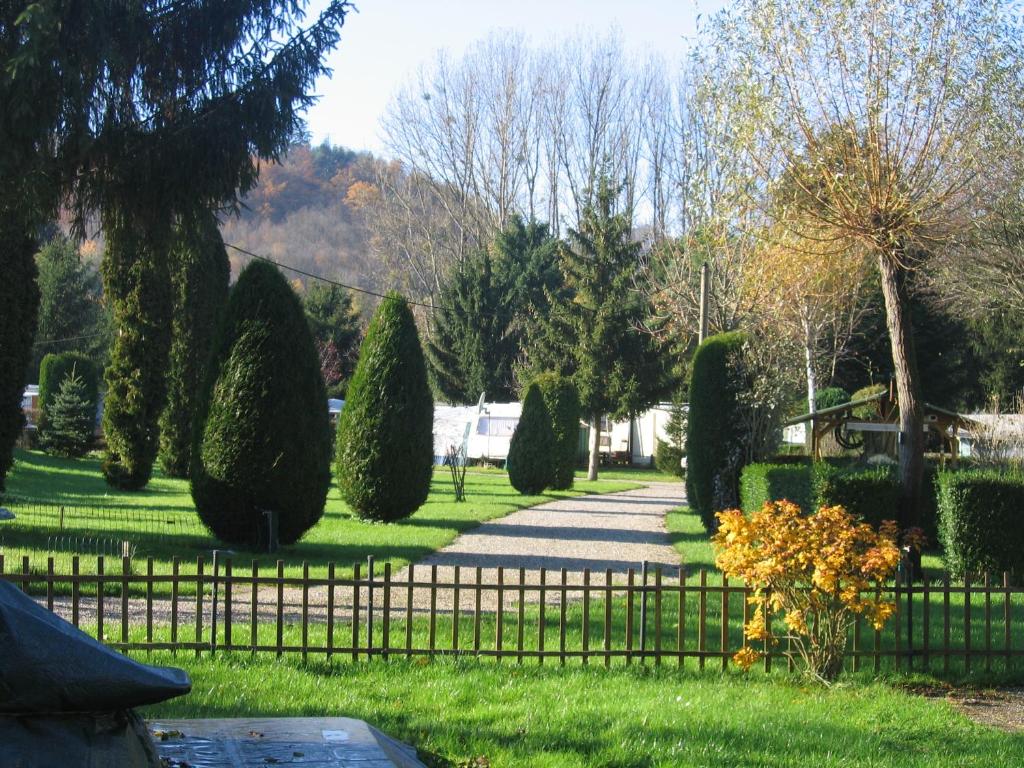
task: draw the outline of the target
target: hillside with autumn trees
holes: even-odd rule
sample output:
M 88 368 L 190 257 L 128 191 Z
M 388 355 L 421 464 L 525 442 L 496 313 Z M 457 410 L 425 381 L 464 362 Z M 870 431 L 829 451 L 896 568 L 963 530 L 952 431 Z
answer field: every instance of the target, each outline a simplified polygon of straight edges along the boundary
M 319 145 L 297 144 L 278 163 L 264 165 L 261 169 L 259 184 L 244 200 L 239 215 L 223 217 L 222 234 L 227 243 L 309 272 L 374 290 L 387 287 L 384 265 L 371 254 L 371 235 L 365 212 L 365 201 L 374 195 L 376 177 L 383 162 L 368 154 L 326 144 Z M 229 249 L 233 275 L 249 260 L 243 253 Z

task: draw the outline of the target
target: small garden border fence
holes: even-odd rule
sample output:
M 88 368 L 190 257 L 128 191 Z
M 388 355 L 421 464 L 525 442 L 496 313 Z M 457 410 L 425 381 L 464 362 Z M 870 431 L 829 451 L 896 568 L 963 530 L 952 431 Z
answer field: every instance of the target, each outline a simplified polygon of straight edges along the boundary
M 7 565 L 0 553 L 0 577 L 119 650 L 170 650 L 212 654 L 220 651 L 335 656 L 356 660 L 383 657 L 475 656 L 502 659 L 591 663 L 648 663 L 728 669 L 733 654 L 745 644 L 742 627 L 750 618 L 749 588 L 703 570 L 691 576 L 680 568 L 668 577 L 662 569 L 630 569 L 625 573 L 583 571 L 580 582 L 569 581 L 566 570 L 540 570 L 538 582 L 530 582 L 523 568 L 497 568 L 495 581 L 484 581 L 482 568 L 454 568 L 454 578 L 439 578 L 437 566 L 409 567 L 404 578 L 396 579 L 388 562 L 379 573 L 372 562 L 354 565 L 351 577 L 336 577 L 336 565 L 328 565 L 325 576 L 312 576 L 304 563 L 301 576 L 286 576 L 282 559 L 269 572 L 254 560 L 241 569 L 215 551 L 212 563 L 199 556 L 188 573 L 176 557 L 169 574 L 154 574 L 153 559 L 140 560 L 97 557 L 95 573 L 83 573 L 79 556 L 74 556 L 70 573 L 58 571 L 51 556 L 44 571 L 32 569 L 28 557 Z M 851 671 L 887 669 L 949 671 L 954 661 L 965 671 L 992 671 L 994 660 L 1008 670 L 1024 653 L 1024 590 L 1004 574 L 998 582 L 986 576 L 981 582 L 892 584 L 874 591 L 897 604 L 897 615 L 879 632 L 858 618 L 851 636 L 847 657 Z M 767 672 L 777 665 L 794 668 L 786 648 L 755 643 Z M 311 590 L 326 591 L 324 605 L 311 600 Z M 170 598 L 155 593 L 160 584 L 170 585 Z M 414 593 L 424 598 L 417 607 Z

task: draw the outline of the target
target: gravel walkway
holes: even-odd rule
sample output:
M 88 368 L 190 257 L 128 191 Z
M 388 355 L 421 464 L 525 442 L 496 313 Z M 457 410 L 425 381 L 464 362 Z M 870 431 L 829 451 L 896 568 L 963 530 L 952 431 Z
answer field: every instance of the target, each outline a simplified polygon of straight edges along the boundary
M 457 567 L 462 586 L 475 581 L 478 568 L 482 585 L 498 585 L 498 568 L 504 568 L 504 603 L 511 607 L 519 597 L 515 588 L 520 582 L 520 568 L 525 585 L 538 585 L 544 569 L 546 584 L 560 587 L 546 592 L 545 600 L 554 603 L 560 599 L 561 569 L 566 569 L 566 585 L 582 585 L 585 570 L 591 571 L 591 584 L 604 584 L 607 570 L 612 572 L 612 583 L 624 583 L 627 570 L 633 567 L 639 574 L 643 561 L 666 570 L 665 583 L 670 582 L 681 560 L 667 537 L 665 513 L 686 503 L 683 483 L 650 483 L 639 489 L 618 493 L 581 496 L 538 505 L 480 525 L 413 566 L 412 570 L 416 585 L 429 581 L 435 568 L 437 583 L 454 584 Z M 310 588 L 308 614 L 312 621 L 326 621 L 327 587 Z M 275 620 L 276 588 L 260 588 L 260 621 Z M 302 590 L 285 588 L 285 620 L 301 619 Z M 243 622 L 249 619 L 249 590 L 239 589 L 232 602 L 235 621 Z M 336 617 L 343 620 L 351 617 L 351 589 L 336 590 Z M 413 589 L 413 609 L 416 614 L 428 612 L 431 600 L 430 589 L 418 586 Z M 450 612 L 454 604 L 454 590 L 448 586 L 437 589 L 434 598 L 438 612 Z M 111 629 L 119 625 L 121 604 L 117 597 L 105 600 L 105 617 Z M 194 621 L 195 598 L 181 598 L 178 618 L 185 627 Z M 407 587 L 394 587 L 391 599 L 392 611 L 404 614 L 408 597 Z M 159 625 L 170 621 L 170 601 L 157 599 L 153 605 L 153 618 Z M 133 598 L 128 603 L 133 626 L 145 621 L 145 601 Z M 497 589 L 488 589 L 481 592 L 481 611 L 494 611 L 497 606 Z M 475 606 L 475 590 L 460 589 L 459 608 L 471 611 Z M 95 621 L 95 602 L 82 601 L 82 621 Z M 59 596 L 55 601 L 56 613 L 70 617 L 70 600 Z M 392 575 L 393 582 L 409 581 L 410 568 L 403 568 Z M 537 589 L 525 592 L 526 603 L 540 601 Z M 374 606 L 380 611 L 383 589 L 375 589 Z M 369 593 L 362 588 L 360 601 L 365 610 Z M 580 599 L 580 591 L 567 590 L 567 599 Z M 207 596 L 204 613 L 210 610 Z

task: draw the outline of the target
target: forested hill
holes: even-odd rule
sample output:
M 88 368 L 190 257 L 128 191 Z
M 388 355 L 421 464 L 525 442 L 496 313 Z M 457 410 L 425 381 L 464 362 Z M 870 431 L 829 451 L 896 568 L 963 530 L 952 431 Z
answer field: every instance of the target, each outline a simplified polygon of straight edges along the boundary
M 226 216 L 221 231 L 226 242 L 313 273 L 372 289 L 381 288 L 383 269 L 371 254 L 370 233 L 361 214 L 353 201 L 374 182 L 378 160 L 369 154 L 323 144 L 319 146 L 295 145 L 279 164 L 263 165 L 258 186 L 246 197 L 239 216 Z M 229 248 L 234 276 L 248 258 Z

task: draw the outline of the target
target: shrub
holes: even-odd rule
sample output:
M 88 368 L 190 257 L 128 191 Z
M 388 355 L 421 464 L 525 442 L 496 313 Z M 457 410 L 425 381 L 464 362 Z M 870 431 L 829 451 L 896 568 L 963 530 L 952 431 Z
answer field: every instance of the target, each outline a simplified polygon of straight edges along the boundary
M 687 430 L 688 461 L 687 472 L 687 493 L 690 505 L 698 512 L 706 529 L 713 530 L 716 523 L 714 512 L 738 504 L 738 482 L 744 454 L 742 421 L 738 401 L 738 377 L 734 375 L 734 367 L 741 354 L 745 338 L 742 333 L 734 332 L 709 337 L 696 350 L 691 369 L 690 400 Z
M 851 400 L 850 394 L 845 389 L 838 387 L 827 387 L 816 392 L 815 397 L 815 409 L 819 411 L 845 404 Z
M 938 473 L 937 489 L 940 539 L 944 547 L 946 568 L 956 576 L 979 576 L 985 573 L 1013 572 L 1018 578 L 1024 571 L 1024 528 L 1020 524 L 1020 515 L 1024 505 L 1024 477 L 1019 474 L 1003 474 L 993 469 Z
M 737 509 L 718 514 L 720 528 L 712 540 L 716 553 L 716 564 L 726 576 L 742 578 L 752 590 L 753 614 L 744 629 L 745 640 L 775 645 L 780 639 L 791 641 L 796 652 L 807 674 L 828 684 L 840 674 L 850 629 L 858 615 L 863 615 L 878 630 L 895 611 L 895 603 L 880 600 L 880 593 L 869 590 L 893 576 L 900 560 L 895 524 L 890 521 L 877 531 L 839 507 L 823 507 L 816 513 L 805 515 L 794 503 L 770 501 L 748 518 Z M 760 652 L 747 645 L 734 656 L 736 663 L 746 669 L 758 660 Z M 788 632 L 780 637 L 773 634 L 771 619 L 779 614 Z
M 429 492 L 433 461 L 433 401 L 428 382 L 425 360 L 412 313 L 406 301 L 393 292 L 380 305 L 368 329 L 360 350 L 358 363 L 349 384 L 345 406 L 340 416 L 337 430 L 336 475 L 342 497 L 360 518 L 384 521 L 396 520 L 409 516 L 424 503 Z
M 842 506 L 853 516 L 875 526 L 886 520 L 897 519 L 900 488 L 895 471 L 890 467 L 846 467 L 829 462 L 816 462 L 813 471 L 813 499 L 816 506 Z
M 685 455 L 685 451 L 677 447 L 666 441 L 657 438 L 654 459 L 655 466 L 659 471 L 679 477 L 683 477 L 685 473 L 682 464 L 682 460 Z
M 534 381 L 540 389 L 546 407 L 550 415 L 554 443 L 552 452 L 553 474 L 550 487 L 557 490 L 564 490 L 572 487 L 577 460 L 579 443 L 581 407 L 577 391 L 571 380 L 553 373 L 545 373 L 536 377 Z
M 669 419 L 665 426 L 666 441 L 656 440 L 655 465 L 660 471 L 683 477 L 685 473 L 681 461 L 686 454 L 687 411 L 682 401 L 677 399 L 672 405 Z
M 220 235 L 216 217 L 209 212 L 182 221 L 177 229 L 175 244 L 171 252 L 174 307 L 170 361 L 167 374 L 167 401 L 160 418 L 160 447 L 159 460 L 164 473 L 171 477 L 188 477 L 190 472 L 191 449 L 196 397 L 203 383 L 219 318 L 227 301 L 230 273 L 230 263 Z
M 744 467 L 741 474 L 740 493 L 743 511 L 751 514 L 762 508 L 765 503 L 785 500 L 794 503 L 806 513 L 812 510 L 812 490 L 811 469 L 808 465 L 754 463 Z
M 64 377 L 57 392 L 51 396 L 48 406 L 48 412 L 46 428 L 40 436 L 40 444 L 47 452 L 66 457 L 75 458 L 85 455 L 92 445 L 95 428 L 96 404 L 90 397 L 84 378 L 73 369 Z
M 221 541 L 242 546 L 254 546 L 260 542 L 265 510 L 277 511 L 280 543 L 294 543 L 321 518 L 330 482 L 331 436 L 325 391 L 312 338 L 297 295 L 274 266 L 254 261 L 242 272 L 230 296 L 217 336 L 206 379 L 200 394 L 192 450 L 192 493 L 200 518 Z
M 67 353 L 53 353 L 45 355 L 40 363 L 39 380 L 39 406 L 44 424 L 49 403 L 59 390 L 64 380 L 74 373 L 82 379 L 85 397 L 95 405 L 98 401 L 99 386 L 98 375 L 95 365 L 89 357 L 81 353 L 71 352 Z
M 555 474 L 555 462 L 556 458 L 555 437 L 551 424 L 552 418 L 545 404 L 540 388 L 535 382 L 528 387 L 523 403 L 521 416 L 511 440 L 507 462 L 509 479 L 513 487 L 522 494 L 538 494 L 551 485 Z

